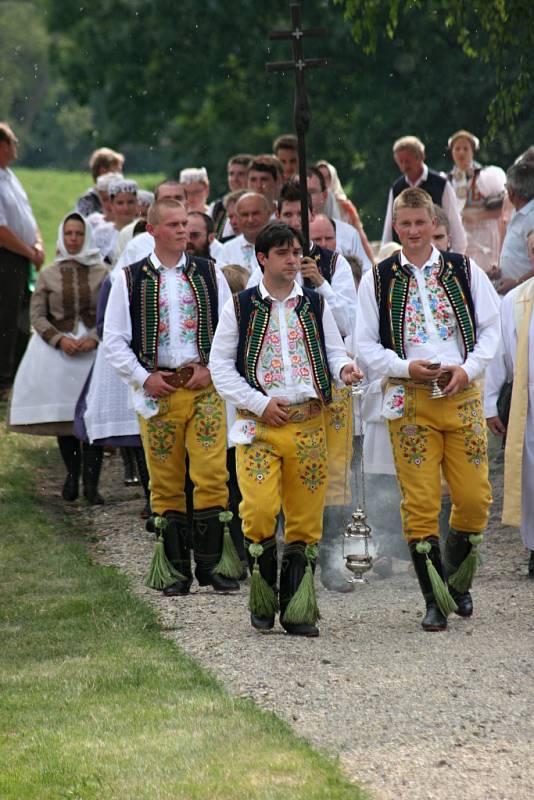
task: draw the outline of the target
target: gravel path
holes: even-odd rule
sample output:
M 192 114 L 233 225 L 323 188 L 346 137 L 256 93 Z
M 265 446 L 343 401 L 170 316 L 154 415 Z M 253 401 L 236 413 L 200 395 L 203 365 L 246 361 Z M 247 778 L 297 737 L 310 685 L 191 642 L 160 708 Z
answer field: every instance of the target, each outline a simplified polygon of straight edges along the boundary
M 95 561 L 116 566 L 129 575 L 133 590 L 157 609 L 165 634 L 223 682 L 232 694 L 250 697 L 260 706 L 275 712 L 318 747 L 338 756 L 345 772 L 361 782 L 376 800 L 525 800 L 534 798 L 534 763 L 530 758 L 534 736 L 532 583 L 526 579 L 526 558 L 517 532 L 499 523 L 503 465 L 493 465 L 495 498 L 489 534 L 484 545 L 485 566 L 479 571 L 475 595 L 476 610 L 473 620 L 452 619 L 447 633 L 427 634 L 420 627 L 422 602 L 415 578 L 400 567 L 390 580 L 375 577 L 348 596 L 318 590 L 322 615 L 320 639 L 304 640 L 285 636 L 279 628 L 267 636 L 252 632 L 248 620 L 246 587 L 238 596 L 221 597 L 195 586 L 189 598 L 169 599 L 144 587 L 142 580 L 152 552 L 154 538 L 145 532 L 137 516 L 142 504 L 140 490 L 122 487 L 119 455 L 105 460 L 101 490 L 109 502 L 97 509 L 81 508 L 78 503 L 68 508 L 74 526 L 86 535 Z M 62 476 L 58 473 L 49 476 L 46 495 L 57 495 Z

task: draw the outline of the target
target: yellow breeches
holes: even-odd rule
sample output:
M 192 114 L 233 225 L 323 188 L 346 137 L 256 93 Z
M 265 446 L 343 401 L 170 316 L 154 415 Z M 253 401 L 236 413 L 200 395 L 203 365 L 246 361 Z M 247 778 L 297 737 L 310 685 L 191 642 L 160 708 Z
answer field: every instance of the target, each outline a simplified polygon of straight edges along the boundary
M 353 426 L 352 399 L 350 387 L 337 388 L 332 386 L 332 401 L 329 405 L 324 407 L 324 419 L 328 460 L 328 479 L 326 501 L 326 506 L 345 506 L 351 503 L 351 491 L 350 484 L 351 470 Z
M 401 512 L 404 535 L 408 541 L 439 535 L 438 521 L 441 499 L 441 471 L 450 488 L 452 507 L 450 523 L 452 528 L 465 532 L 482 532 L 486 527 L 492 500 L 488 473 L 487 440 L 486 426 L 478 387 L 472 386 L 454 396 L 440 399 L 430 399 L 428 388 L 405 385 L 404 416 L 388 422 L 397 475 L 401 491 Z
M 184 489 L 186 451 L 189 456 L 189 473 L 194 486 L 193 500 L 194 510 L 200 510 L 215 507 L 226 507 L 228 495 L 227 486 L 226 452 L 227 448 L 225 410 L 223 402 L 211 384 L 208 388 L 195 390 L 180 388 L 166 398 L 159 399 L 159 413 L 149 419 L 139 418 L 140 429 L 150 478 L 151 508 L 158 516 L 169 510 L 186 512 L 186 505 Z
M 238 481 L 243 498 L 239 508 L 245 537 L 258 543 L 273 536 L 278 514 L 282 508 L 285 518 L 285 542 L 303 541 L 308 544 L 316 543 L 322 536 L 322 519 L 327 482 L 327 461 L 323 418 L 321 413 L 318 417 L 301 422 L 290 422 L 279 428 L 269 426 L 261 422 L 256 423 L 255 440 L 250 444 L 236 446 L 236 453 Z

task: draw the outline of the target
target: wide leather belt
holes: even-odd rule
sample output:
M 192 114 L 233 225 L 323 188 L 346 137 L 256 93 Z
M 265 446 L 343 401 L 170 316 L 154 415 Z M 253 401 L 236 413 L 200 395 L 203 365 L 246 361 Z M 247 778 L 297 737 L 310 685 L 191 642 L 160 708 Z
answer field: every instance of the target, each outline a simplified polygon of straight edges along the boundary
M 322 403 L 317 399 L 311 399 L 302 403 L 287 406 L 288 418 L 288 422 L 302 422 L 319 416 L 322 412 Z M 246 409 L 238 409 L 238 413 L 241 417 L 259 419 L 259 417 Z
M 191 364 L 180 368 L 167 370 L 166 368 L 160 368 L 164 371 L 171 371 L 173 374 L 164 376 L 164 379 L 166 383 L 175 388 L 182 388 L 187 384 L 193 375 L 194 371 L 194 367 Z
M 426 381 L 415 381 L 410 378 L 406 379 L 402 378 L 390 378 L 388 380 L 388 384 L 392 386 L 400 383 L 401 384 L 417 388 L 424 388 L 431 391 L 433 387 L 433 381 L 430 380 Z M 449 383 L 452 373 L 446 371 L 440 375 L 437 379 L 438 386 L 442 389 Z

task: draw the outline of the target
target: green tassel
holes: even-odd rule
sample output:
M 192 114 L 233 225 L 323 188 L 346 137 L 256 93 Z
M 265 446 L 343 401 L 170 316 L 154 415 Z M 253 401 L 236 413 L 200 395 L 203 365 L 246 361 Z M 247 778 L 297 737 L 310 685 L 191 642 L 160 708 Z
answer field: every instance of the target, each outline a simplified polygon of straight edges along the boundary
M 469 541 L 471 545 L 471 550 L 459 566 L 455 573 L 449 577 L 448 582 L 455 590 L 462 594 L 467 593 L 471 587 L 478 566 L 482 564 L 482 558 L 478 550 L 478 546 L 483 540 L 483 534 L 470 534 Z
M 185 576 L 175 569 L 168 559 L 165 553 L 163 536 L 160 532 L 157 539 L 152 560 L 145 578 L 145 585 L 152 589 L 161 590 L 178 581 L 186 581 Z M 157 526 L 160 531 L 163 526 Z
M 283 614 L 283 622 L 290 624 L 307 624 L 314 625 L 320 618 L 320 614 L 317 602 L 311 561 L 317 557 L 317 547 L 314 545 L 307 545 L 305 552 L 307 563 L 303 577 L 296 592 L 292 597 Z
M 232 511 L 224 511 L 219 513 L 219 521 L 224 523 L 223 544 L 221 556 L 220 560 L 212 571 L 230 579 L 239 579 L 243 571 L 243 566 L 233 542 L 228 524 L 233 517 Z
M 427 569 L 434 597 L 442 613 L 446 616 L 448 616 L 457 610 L 457 606 L 449 592 L 447 586 L 443 581 L 428 555 L 431 549 L 431 545 L 425 541 L 421 541 L 416 545 L 417 552 L 427 554 L 426 563 Z
M 255 559 L 251 577 L 251 583 L 249 599 L 249 609 L 252 614 L 261 618 L 269 618 L 274 616 L 278 610 L 278 600 L 276 594 L 273 589 L 265 580 L 261 574 L 258 562 L 258 558 L 263 554 L 265 548 L 260 544 L 251 544 L 248 549 L 251 556 Z

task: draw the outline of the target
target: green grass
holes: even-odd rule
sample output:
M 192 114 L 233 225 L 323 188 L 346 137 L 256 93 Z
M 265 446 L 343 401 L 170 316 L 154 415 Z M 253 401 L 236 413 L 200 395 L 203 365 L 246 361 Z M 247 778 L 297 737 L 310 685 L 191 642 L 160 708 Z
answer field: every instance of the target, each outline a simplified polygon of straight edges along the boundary
M 4 433 L 0 430 L 0 788 L 1 800 L 111 799 L 184 800 L 319 799 L 363 798 L 359 789 L 345 779 L 335 763 L 313 749 L 274 715 L 259 711 L 250 701 L 232 699 L 213 678 L 161 635 L 154 613 L 141 601 L 129 593 L 126 578 L 114 570 L 91 564 L 81 541 L 70 523 L 35 489 L 35 483 L 56 459 L 53 440 Z
M 79 196 L 85 192 L 91 184 L 91 177 L 89 173 L 75 172 L 47 169 L 31 169 L 19 167 L 15 163 L 14 171 L 22 183 L 28 195 L 35 216 L 43 236 L 46 256 L 46 265 L 53 262 L 59 223 L 68 212 L 72 210 Z M 158 173 L 153 174 L 133 175 L 127 175 L 138 181 L 140 188 L 152 190 L 157 183 L 162 179 L 163 175 Z

